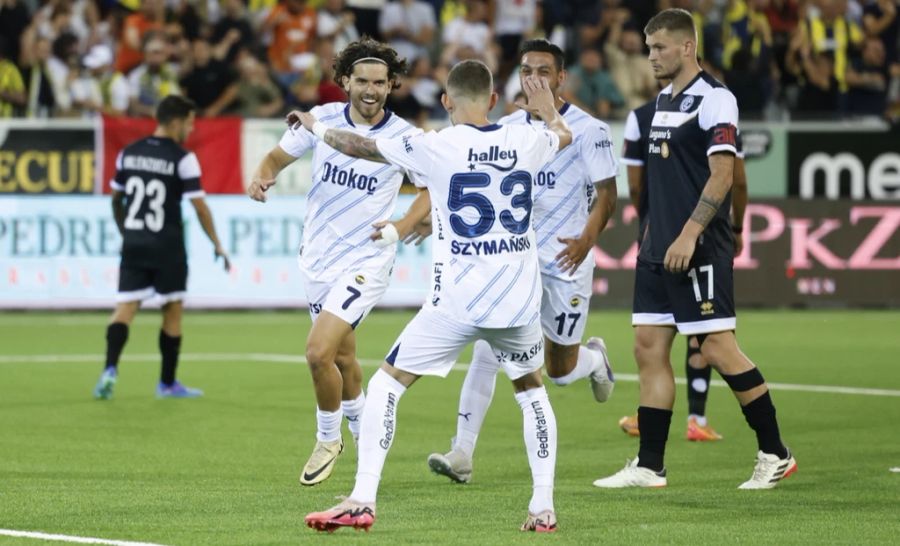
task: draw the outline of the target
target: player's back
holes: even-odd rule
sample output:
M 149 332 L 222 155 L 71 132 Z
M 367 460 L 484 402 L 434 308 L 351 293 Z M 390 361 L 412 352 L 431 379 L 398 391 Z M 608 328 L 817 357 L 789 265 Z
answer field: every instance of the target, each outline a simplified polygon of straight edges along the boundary
M 555 134 L 526 126 L 496 125 L 482 127 L 459 125 L 423 136 L 428 152 L 424 154 L 418 148 L 421 143 L 406 139 L 407 153 L 420 163 L 424 181 L 430 191 L 435 217 L 434 251 L 435 275 L 431 306 L 448 313 L 461 321 L 487 328 L 505 328 L 527 324 L 535 320 L 539 309 L 540 290 L 535 237 L 531 222 L 533 177 L 558 148 L 559 142 Z
M 573 135 L 573 143 L 558 153 L 542 167 L 533 180 L 533 219 L 542 273 L 570 280 L 572 276 L 561 271 L 555 258 L 566 246 L 557 239 L 579 236 L 587 221 L 594 195 L 594 183 L 616 176 L 618 165 L 614 153 L 609 126 L 576 106 L 566 103 L 559 111 L 567 123 Z M 543 121 L 535 119 L 522 110 L 501 119 L 499 124 L 524 125 L 545 128 Z M 581 275 L 590 275 L 594 262 L 587 259 L 578 270 Z
M 181 199 L 203 196 L 200 184 L 200 166 L 195 155 L 183 148 L 171 138 L 151 136 L 134 142 L 122 150 L 116 160 L 117 173 L 111 184 L 112 188 L 125 194 L 125 217 L 122 256 L 124 260 L 153 266 L 169 261 L 186 260 L 181 208 Z

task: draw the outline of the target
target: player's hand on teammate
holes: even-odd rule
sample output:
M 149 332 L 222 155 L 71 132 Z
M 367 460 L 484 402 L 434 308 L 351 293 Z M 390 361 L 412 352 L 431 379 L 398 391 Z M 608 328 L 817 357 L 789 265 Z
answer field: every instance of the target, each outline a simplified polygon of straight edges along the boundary
M 672 273 L 681 273 L 687 271 L 696 246 L 696 238 L 682 232 L 670 246 L 667 251 L 664 260 L 664 266 L 666 270 Z
M 214 250 L 214 258 L 217 262 L 221 258 L 223 261 L 224 268 L 226 272 L 230 272 L 231 266 L 230 260 L 226 252 L 220 247 L 216 247 Z
M 276 180 L 274 179 L 266 179 L 254 178 L 248 188 L 247 193 L 251 199 L 261 202 L 266 202 L 266 191 L 275 184 Z
M 526 97 L 525 100 L 519 99 L 515 104 L 520 108 L 532 114 L 537 114 L 543 109 L 548 108 L 555 109 L 554 98 L 547 79 L 534 75 L 525 77 L 522 81 L 523 89 Z
M 417 246 L 421 245 L 432 233 L 432 224 L 430 215 L 424 218 L 415 225 L 412 229 L 403 239 L 404 244 L 414 244 Z
M 558 253 L 555 259 L 557 265 L 563 273 L 568 272 L 570 276 L 574 275 L 577 269 L 587 256 L 593 247 L 593 241 L 583 236 L 573 238 L 565 238 L 559 237 L 558 241 L 566 245 L 566 247 Z
M 292 110 L 286 117 L 285 121 L 291 130 L 297 130 L 302 126 L 312 133 L 313 126 L 317 120 L 311 113 L 298 110 Z

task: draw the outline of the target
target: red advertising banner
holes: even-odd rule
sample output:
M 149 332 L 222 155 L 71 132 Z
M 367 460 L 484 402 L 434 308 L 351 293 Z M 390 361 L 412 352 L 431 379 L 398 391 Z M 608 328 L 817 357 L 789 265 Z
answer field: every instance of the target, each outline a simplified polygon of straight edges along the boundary
M 242 120 L 238 118 L 203 118 L 196 121 L 194 130 L 183 147 L 196 152 L 202 171 L 201 182 L 206 193 L 229 194 L 241 194 L 245 190 L 242 182 L 241 147 L 241 128 Z M 147 118 L 104 117 L 99 137 L 102 162 L 102 172 L 101 185 L 103 193 L 110 193 L 109 182 L 115 174 L 115 160 L 120 150 L 132 142 L 152 134 L 156 125 L 154 120 Z
M 738 305 L 771 307 L 792 306 L 863 306 L 900 307 L 900 206 L 883 202 L 780 199 L 758 201 L 748 205 L 745 216 L 743 252 L 735 259 L 735 297 Z M 637 255 L 636 233 L 637 219 L 632 205 L 620 209 L 600 238 L 594 250 L 595 270 L 593 303 L 598 307 L 630 307 L 634 280 L 634 268 Z

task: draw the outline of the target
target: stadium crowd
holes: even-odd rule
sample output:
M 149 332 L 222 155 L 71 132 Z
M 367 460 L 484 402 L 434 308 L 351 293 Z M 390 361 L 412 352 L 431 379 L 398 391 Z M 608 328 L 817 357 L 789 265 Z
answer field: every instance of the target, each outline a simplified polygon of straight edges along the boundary
M 345 99 L 344 90 L 333 81 L 333 54 L 364 33 L 387 42 L 409 60 L 409 70 L 387 106 L 419 126 L 446 116 L 438 101 L 448 68 L 461 59 L 480 58 L 494 71 L 504 106 L 509 112 L 518 93 L 517 50 L 523 39 L 545 37 L 566 50 L 570 77 L 563 97 L 603 119 L 620 119 L 659 91 L 647 61 L 642 28 L 659 9 L 679 7 L 691 10 L 698 28 L 703 67 L 729 86 L 737 98 L 743 119 L 833 119 L 864 116 L 900 119 L 899 0 L 234 0 L 0 0 L 0 117 L 87 117 L 102 114 L 148 116 L 166 94 L 183 94 L 197 102 L 203 116 L 279 117 L 292 110 Z

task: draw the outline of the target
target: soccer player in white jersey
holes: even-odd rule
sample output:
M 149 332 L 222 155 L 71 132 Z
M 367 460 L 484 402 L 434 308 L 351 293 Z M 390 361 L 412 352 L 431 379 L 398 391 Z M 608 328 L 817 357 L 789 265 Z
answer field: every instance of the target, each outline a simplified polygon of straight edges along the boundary
M 562 100 L 558 94 L 565 82 L 564 53 L 559 47 L 543 39 L 524 42 L 520 55 L 520 76 L 522 80 L 535 75 L 548 80 L 556 107 L 573 131 L 574 144 L 557 154 L 543 166 L 533 181 L 533 219 L 541 268 L 541 321 L 545 344 L 545 365 L 550 381 L 562 387 L 581 379 L 589 378 L 595 399 L 601 403 L 608 398 L 614 386 L 613 377 L 602 338 L 591 338 L 585 347 L 580 344 L 585 328 L 592 289 L 594 263 L 590 251 L 616 207 L 615 178 L 618 166 L 613 150 L 609 127 L 577 107 Z M 472 457 L 479 432 L 493 396 L 496 375 L 500 368 L 491 348 L 484 340 L 475 344 L 472 358 L 461 393 L 457 421 L 457 433 L 447 454 L 433 453 L 427 460 L 431 469 L 458 482 L 469 482 L 472 471 Z M 500 119 L 501 126 L 509 124 L 544 127 L 544 121 L 524 110 Z
M 303 124 L 331 145 L 349 154 L 389 162 L 414 171 L 416 183 L 425 185 L 433 207 L 434 242 L 432 292 L 420 311 L 402 332 L 379 371 L 370 380 L 362 422 L 356 483 L 349 497 L 333 509 L 306 515 L 306 523 L 315 529 L 330 531 L 343 526 L 368 529 L 374 521 L 376 494 L 384 462 L 395 435 L 397 406 L 405 390 L 422 375 L 446 376 L 464 346 L 480 338 L 489 341 L 496 357 L 512 380 L 524 419 L 524 436 L 534 484 L 523 531 L 551 532 L 557 529 L 552 496 L 556 454 L 556 421 L 539 373 L 544 359 L 540 321 L 540 274 L 535 237 L 531 221 L 533 179 L 545 163 L 573 140 L 567 124 L 556 110 L 547 81 L 533 77 L 524 81 L 529 108 L 546 120 L 547 129 L 521 125 L 490 125 L 486 116 L 496 102 L 491 72 L 483 62 L 468 60 L 451 68 L 442 102 L 454 125 L 439 132 L 395 138 L 364 139 L 354 133 L 331 129 L 304 113 Z M 407 234 L 392 224 L 381 230 L 392 241 Z
M 317 443 L 300 476 L 302 485 L 315 485 L 328 478 L 343 447 L 341 431 L 342 417 L 346 417 L 353 438 L 359 435 L 359 420 L 364 403 L 361 369 L 356 357 L 355 329 L 387 290 L 396 247 L 380 247 L 370 240 L 371 225 L 392 216 L 404 172 L 398 167 L 348 156 L 320 141 L 301 128 L 289 128 L 280 141 L 259 164 L 247 192 L 256 201 L 265 201 L 267 190 L 281 171 L 309 150 L 313 149 L 313 184 L 307 195 L 307 210 L 299 259 L 313 323 L 306 343 L 306 358 L 312 376 L 317 402 Z M 366 38 L 346 46 L 335 59 L 335 79 L 348 92 L 350 103 L 331 103 L 312 109 L 324 125 L 374 137 L 402 137 L 422 132 L 384 108 L 388 94 L 399 85 L 398 76 L 406 71 L 406 62 L 392 49 L 376 41 Z

